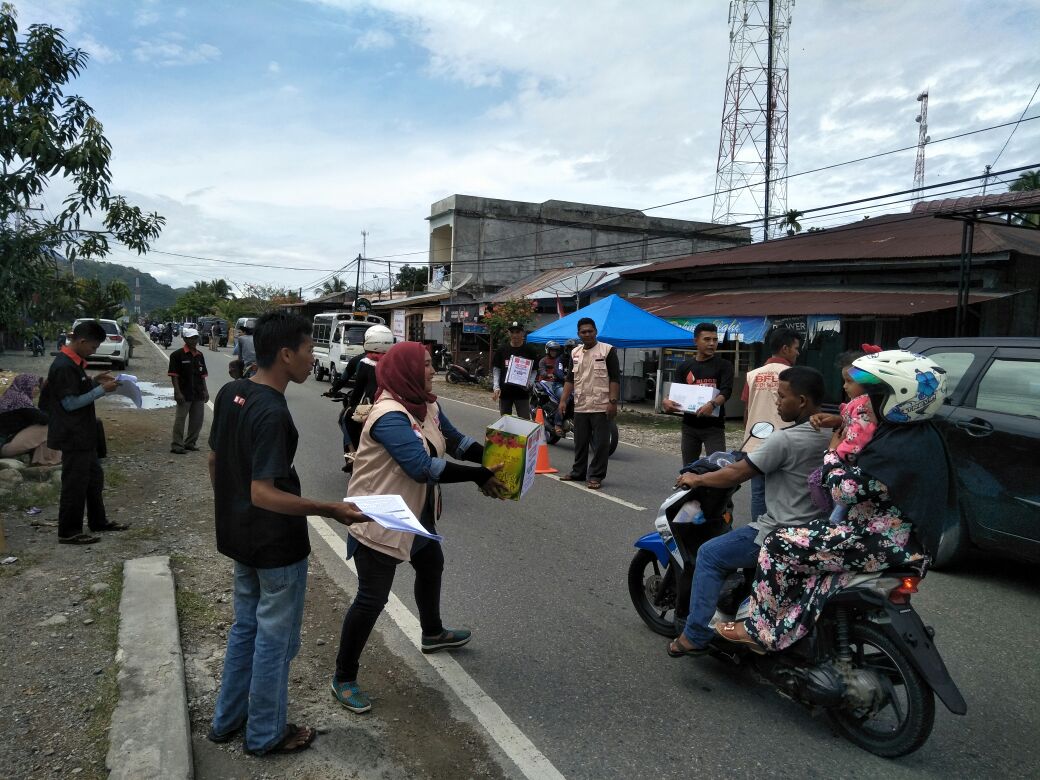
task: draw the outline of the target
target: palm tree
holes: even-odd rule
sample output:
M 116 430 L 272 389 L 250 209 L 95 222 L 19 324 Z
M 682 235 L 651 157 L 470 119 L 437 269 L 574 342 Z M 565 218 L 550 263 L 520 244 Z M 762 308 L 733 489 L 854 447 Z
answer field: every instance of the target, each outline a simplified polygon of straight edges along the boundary
M 342 292 L 346 291 L 347 287 L 345 282 L 337 276 L 333 276 L 330 280 L 326 280 L 321 286 L 322 287 L 315 288 L 315 292 L 325 295 Z
M 1009 191 L 1018 192 L 1040 190 L 1040 169 L 1036 170 L 1028 171 L 1019 174 L 1018 178 L 1009 186 Z
M 1036 191 L 1040 190 L 1040 169 L 1036 170 L 1028 171 L 1019 174 L 1018 178 L 1009 185 L 1009 192 L 1023 192 Z M 1032 212 L 1034 213 L 1023 213 L 1012 216 L 1012 221 L 1017 224 L 1022 225 L 1031 225 L 1035 227 L 1040 227 L 1040 213 Z
M 210 290 L 219 298 L 226 300 L 235 297 L 228 283 L 225 279 L 220 278 L 212 280 L 209 284 Z
M 785 213 L 778 226 L 782 229 L 786 227 L 788 236 L 792 236 L 801 231 L 802 227 L 798 220 L 803 216 L 803 212 L 794 209 L 790 209 Z

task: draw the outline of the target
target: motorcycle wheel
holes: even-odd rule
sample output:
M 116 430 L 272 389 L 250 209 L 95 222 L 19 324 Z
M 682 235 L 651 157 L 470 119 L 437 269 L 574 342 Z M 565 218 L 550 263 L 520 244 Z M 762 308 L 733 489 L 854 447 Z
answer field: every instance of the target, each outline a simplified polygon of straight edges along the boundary
M 460 382 L 460 379 L 457 373 L 449 369 L 446 375 L 446 381 L 451 384 L 456 384 Z
M 628 571 L 628 584 L 629 594 L 637 613 L 650 629 L 660 635 L 674 639 L 678 634 L 675 618 L 676 584 L 675 569 L 669 564 L 663 571 L 660 562 L 655 554 L 648 550 L 639 549 L 633 558 Z
M 551 445 L 554 445 L 558 443 L 561 437 L 556 433 L 552 426 L 547 423 L 544 426 L 544 430 L 547 442 Z
M 315 378 L 315 381 L 322 381 L 324 377 L 324 372 L 319 362 L 315 361 L 312 368 L 313 374 Z
M 857 712 L 848 707 L 827 709 L 828 717 L 842 735 L 858 746 L 874 754 L 887 758 L 896 758 L 913 752 L 923 745 L 932 730 L 935 710 L 934 695 L 897 644 L 883 631 L 870 623 L 854 623 L 851 628 L 851 646 L 854 668 L 858 671 L 872 673 L 881 678 L 887 699 L 876 712 Z

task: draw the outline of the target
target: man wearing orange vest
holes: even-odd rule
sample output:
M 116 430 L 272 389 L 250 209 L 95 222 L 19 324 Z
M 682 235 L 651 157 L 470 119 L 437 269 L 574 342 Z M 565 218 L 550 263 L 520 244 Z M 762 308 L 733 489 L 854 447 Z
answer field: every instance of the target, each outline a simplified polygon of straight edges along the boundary
M 785 369 L 795 364 L 800 352 L 801 339 L 796 331 L 785 328 L 775 329 L 769 336 L 768 341 L 771 356 L 764 365 L 747 373 L 742 398 L 745 404 L 745 452 L 753 452 L 763 441 L 750 436 L 752 426 L 760 422 L 770 422 L 776 429 L 784 426 L 777 409 L 779 374 Z M 760 474 L 751 478 L 751 512 L 753 521 L 767 512 L 765 497 L 765 478 Z
M 581 318 L 578 323 L 578 334 L 582 343 L 571 352 L 572 365 L 566 376 L 559 408 L 565 410 L 572 393 L 575 401 L 574 413 L 575 457 L 571 472 L 560 477 L 564 481 L 578 481 L 585 479 L 587 488 L 598 491 L 606 474 L 609 455 L 610 435 L 610 423 L 617 415 L 620 390 L 620 369 L 616 348 L 597 341 L 598 330 L 592 318 Z M 590 464 L 589 459 L 590 445 L 593 440 L 595 444 Z

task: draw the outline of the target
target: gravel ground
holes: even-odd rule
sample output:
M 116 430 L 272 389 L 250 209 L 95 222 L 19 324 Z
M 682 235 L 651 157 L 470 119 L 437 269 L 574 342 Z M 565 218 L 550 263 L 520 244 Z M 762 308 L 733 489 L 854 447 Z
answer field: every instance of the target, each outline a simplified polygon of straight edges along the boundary
M 479 732 L 456 714 L 454 704 L 420 678 L 420 671 L 391 652 L 378 626 L 365 652 L 365 677 L 381 695 L 375 710 L 360 717 L 340 708 L 328 693 L 342 617 L 352 595 L 334 582 L 312 554 L 301 652 L 293 663 L 290 687 L 290 719 L 317 726 L 321 734 L 312 749 L 301 754 L 257 759 L 244 755 L 239 740 L 218 747 L 205 739 L 215 700 L 227 631 L 231 622 L 231 562 L 214 550 L 212 500 L 207 480 L 206 451 L 180 456 L 169 455 L 167 443 L 174 411 L 169 408 L 137 411 L 108 398 L 98 404 L 109 442 L 105 499 L 111 518 L 134 523 L 130 531 L 108 534 L 100 543 L 82 548 L 56 544 L 56 490 L 35 497 L 44 511 L 30 518 L 14 500 L 3 499 L 0 512 L 14 564 L 0 566 L 0 669 L 0 731 L 0 776 L 15 778 L 71 777 L 104 778 L 110 716 L 116 702 L 115 659 L 122 561 L 156 553 L 170 556 L 175 575 L 197 778 L 385 778 L 504 777 Z M 165 362 L 151 345 L 138 343 L 130 371 L 143 379 L 165 385 Z M 51 359 L 0 354 L 0 369 L 45 373 Z

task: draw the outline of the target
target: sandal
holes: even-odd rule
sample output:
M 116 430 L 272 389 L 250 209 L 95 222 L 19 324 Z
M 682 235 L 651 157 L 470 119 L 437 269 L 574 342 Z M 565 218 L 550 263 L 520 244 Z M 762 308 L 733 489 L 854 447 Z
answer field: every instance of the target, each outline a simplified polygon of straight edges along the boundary
M 289 723 L 286 727 L 283 737 L 274 747 L 266 750 L 251 750 L 246 747 L 245 752 L 250 755 L 259 756 L 274 754 L 282 754 L 299 752 L 308 749 L 313 742 L 317 735 L 317 731 L 311 727 L 299 726 Z
M 677 638 L 670 642 L 667 648 L 667 652 L 670 657 L 675 658 L 686 656 L 696 657 L 707 654 L 709 651 L 708 647 L 698 647 L 691 644 L 687 644 L 688 640 L 681 633 Z
M 100 541 L 100 537 L 90 535 L 86 533 L 80 533 L 70 537 L 58 537 L 59 544 L 80 545 L 87 545 L 96 543 Z
M 601 481 L 593 479 L 589 479 L 586 484 L 586 487 L 591 490 L 597 490 L 601 489 Z
M 219 734 L 211 727 L 207 735 L 207 739 L 212 742 L 220 744 L 227 743 L 236 737 L 242 730 L 245 726 L 247 721 L 244 718 L 243 721 L 223 734 Z
M 742 622 L 717 623 L 714 628 L 717 635 L 723 639 L 731 643 L 744 646 L 753 652 L 759 655 L 766 655 L 766 649 L 754 639 L 750 635 Z

